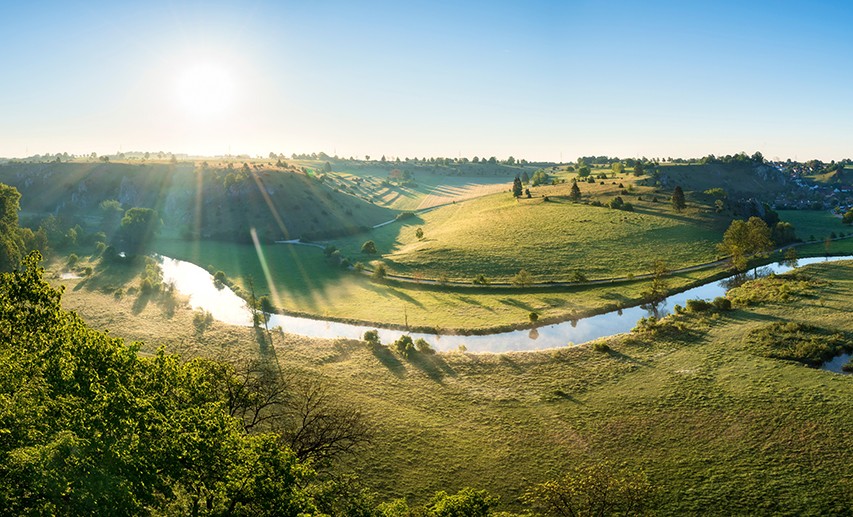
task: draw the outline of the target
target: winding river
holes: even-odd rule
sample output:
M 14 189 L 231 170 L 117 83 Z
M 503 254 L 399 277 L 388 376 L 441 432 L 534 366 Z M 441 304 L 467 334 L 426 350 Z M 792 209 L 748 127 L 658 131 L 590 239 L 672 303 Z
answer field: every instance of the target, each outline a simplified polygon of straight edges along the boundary
M 532 330 L 528 329 L 474 336 L 409 333 L 413 339 L 423 338 L 439 351 L 457 350 L 461 344 L 470 352 L 485 352 L 530 351 L 583 343 L 600 338 L 630 331 L 640 318 L 653 315 L 651 309 L 637 306 L 577 320 L 542 326 Z M 160 257 L 165 282 L 172 282 L 180 293 L 189 297 L 189 303 L 192 308 L 201 308 L 211 313 L 215 319 L 229 324 L 250 326 L 252 322 L 251 314 L 245 301 L 227 287 L 218 290 L 211 275 L 204 269 L 194 264 L 166 257 Z M 270 317 L 269 328 L 281 327 L 286 332 L 309 337 L 361 339 L 365 331 L 376 327 L 275 314 Z M 656 307 L 658 314 L 663 315 L 676 305 L 685 305 L 687 299 L 711 299 L 724 295 L 731 286 L 731 278 L 708 283 L 668 297 Z M 782 273 L 792 270 L 791 266 L 776 263 L 758 269 L 759 274 Z M 407 332 L 378 328 L 381 341 L 388 344 Z M 799 259 L 798 266 L 820 262 L 853 259 L 853 255 L 836 257 Z M 843 361 L 839 359 L 826 365 L 838 363 L 837 368 L 831 369 L 839 371 Z

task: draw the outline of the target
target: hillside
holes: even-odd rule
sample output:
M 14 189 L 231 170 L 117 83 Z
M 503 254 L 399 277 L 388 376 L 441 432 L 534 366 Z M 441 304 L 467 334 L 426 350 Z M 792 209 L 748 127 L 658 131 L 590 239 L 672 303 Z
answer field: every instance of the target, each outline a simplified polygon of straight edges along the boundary
M 39 219 L 47 214 L 59 215 L 66 225 L 80 224 L 97 230 L 102 214 L 98 207 L 104 200 L 118 200 L 123 208 L 144 207 L 156 209 L 164 223 L 164 236 L 203 238 L 242 242 L 250 240 L 250 229 L 255 228 L 262 240 L 310 239 L 349 234 L 393 218 L 396 213 L 338 190 L 296 169 L 237 165 L 232 168 L 212 168 L 190 164 L 56 163 L 34 164 L 11 163 L 0 166 L 0 182 L 15 186 L 21 193 L 22 220 Z
M 664 164 L 659 167 L 659 174 L 652 181 L 658 182 L 663 189 L 671 189 L 678 185 L 686 191 L 702 192 L 714 188 L 723 188 L 728 194 L 730 199 L 754 197 L 764 201 L 769 201 L 777 195 L 793 188 L 794 184 L 788 176 L 771 166 L 752 162 L 738 163 L 678 164 Z

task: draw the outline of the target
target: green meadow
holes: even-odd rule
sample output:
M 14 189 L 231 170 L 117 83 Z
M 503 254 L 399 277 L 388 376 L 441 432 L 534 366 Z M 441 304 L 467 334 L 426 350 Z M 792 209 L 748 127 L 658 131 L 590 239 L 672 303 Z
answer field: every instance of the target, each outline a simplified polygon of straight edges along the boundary
M 853 263 L 811 265 L 799 273 L 755 281 L 730 293 L 735 310 L 686 313 L 600 343 L 538 352 L 498 354 L 416 354 L 408 359 L 389 349 L 346 340 L 310 340 L 289 335 L 275 336 L 275 355 L 282 365 L 333 380 L 338 397 L 363 410 L 374 427 L 375 439 L 347 461 L 344 469 L 357 472 L 364 484 L 384 498 L 401 497 L 420 503 L 435 491 L 473 486 L 500 496 L 499 509 L 517 511 L 524 508 L 520 496 L 535 483 L 554 478 L 574 466 L 609 461 L 633 471 L 644 471 L 656 489 L 651 508 L 657 515 L 744 514 L 824 515 L 849 513 L 853 454 L 840 437 L 853 435 L 853 378 L 768 356 L 766 346 L 775 346 L 772 331 L 780 323 L 801 325 L 817 344 L 826 331 L 845 336 L 849 347 L 853 326 L 846 316 L 853 291 Z M 167 316 L 155 302 L 136 310 L 132 296 L 117 299 L 98 290 L 74 289 L 78 280 L 66 280 L 65 307 L 78 311 L 93 327 L 110 328 L 114 335 L 145 340 L 143 352 L 153 352 L 160 343 L 170 351 L 235 360 L 259 354 L 251 330 L 214 323 L 202 338 L 194 334 L 190 322 L 193 312 L 181 307 Z M 766 336 L 756 345 L 754 335 Z

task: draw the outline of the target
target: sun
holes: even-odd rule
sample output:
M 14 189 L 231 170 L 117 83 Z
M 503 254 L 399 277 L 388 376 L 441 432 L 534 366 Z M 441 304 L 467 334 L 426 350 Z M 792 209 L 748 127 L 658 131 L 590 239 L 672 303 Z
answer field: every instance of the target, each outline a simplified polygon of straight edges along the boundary
M 234 77 L 227 68 L 219 64 L 210 62 L 203 62 L 191 65 L 180 70 L 177 77 L 176 88 L 176 95 L 178 106 L 190 115 L 201 118 L 206 118 L 221 115 L 229 111 L 235 101 L 236 88 Z

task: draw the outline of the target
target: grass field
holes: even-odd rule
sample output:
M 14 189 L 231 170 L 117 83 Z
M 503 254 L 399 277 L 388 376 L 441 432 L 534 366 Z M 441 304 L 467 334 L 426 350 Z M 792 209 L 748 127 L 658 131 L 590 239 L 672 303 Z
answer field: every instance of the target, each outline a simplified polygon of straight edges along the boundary
M 847 315 L 853 291 L 853 263 L 810 265 L 805 278 L 779 290 L 779 280 L 760 281 L 749 290 L 752 305 L 719 316 L 686 314 L 660 330 L 610 339 L 607 350 L 586 346 L 531 353 L 418 355 L 408 360 L 385 349 L 374 349 L 358 342 L 275 337 L 277 358 L 286 366 L 320 374 L 334 382 L 339 397 L 364 410 L 375 427 L 375 441 L 347 463 L 383 499 L 400 496 L 419 502 L 440 488 L 452 492 L 463 486 L 481 487 L 501 496 L 502 509 L 520 509 L 519 496 L 532 484 L 552 478 L 575 465 L 608 460 L 645 472 L 659 491 L 653 506 L 659 515 L 712 514 L 726 515 L 745 514 L 821 515 L 850 513 L 849 496 L 853 487 L 853 452 L 844 440 L 853 434 L 853 378 L 762 356 L 745 341 L 745 335 L 779 321 L 792 321 L 853 335 L 853 323 Z M 71 279 L 63 303 L 96 327 L 110 328 L 114 335 L 149 341 L 142 348 L 149 353 L 161 342 L 170 350 L 219 357 L 243 357 L 257 353 L 250 330 L 216 325 L 200 339 L 190 331 L 190 312 L 183 308 L 168 317 L 152 303 L 136 313 L 133 300 L 75 288 Z
M 837 235 L 843 232 L 846 234 L 852 232 L 853 228 L 843 225 L 840 218 L 827 211 L 795 210 L 780 210 L 778 213 L 781 220 L 789 222 L 794 225 L 797 237 L 807 242 L 812 236 L 817 240 L 822 240 L 834 233 Z
M 677 214 L 662 195 L 653 203 L 651 189 L 636 189 L 631 195 L 621 193 L 616 181 L 610 180 L 604 184 L 580 184 L 585 198 L 607 203 L 618 195 L 635 206 L 632 213 L 568 201 L 569 183 L 531 188 L 533 198 L 516 200 L 508 193 L 500 193 L 441 208 L 376 230 L 365 236 L 360 235 L 335 241 L 348 257 L 364 260 L 369 258 L 360 254 L 360 246 L 367 238 L 374 240 L 388 271 L 406 276 L 469 282 L 482 273 L 491 282 L 506 282 L 521 269 L 527 270 L 537 282 L 573 280 L 579 272 L 591 279 L 622 277 L 648 273 L 657 259 L 663 256 L 671 269 L 713 261 L 716 257 L 716 246 L 728 222 L 694 207 Z M 419 240 L 415 234 L 417 226 L 423 228 L 424 238 Z

